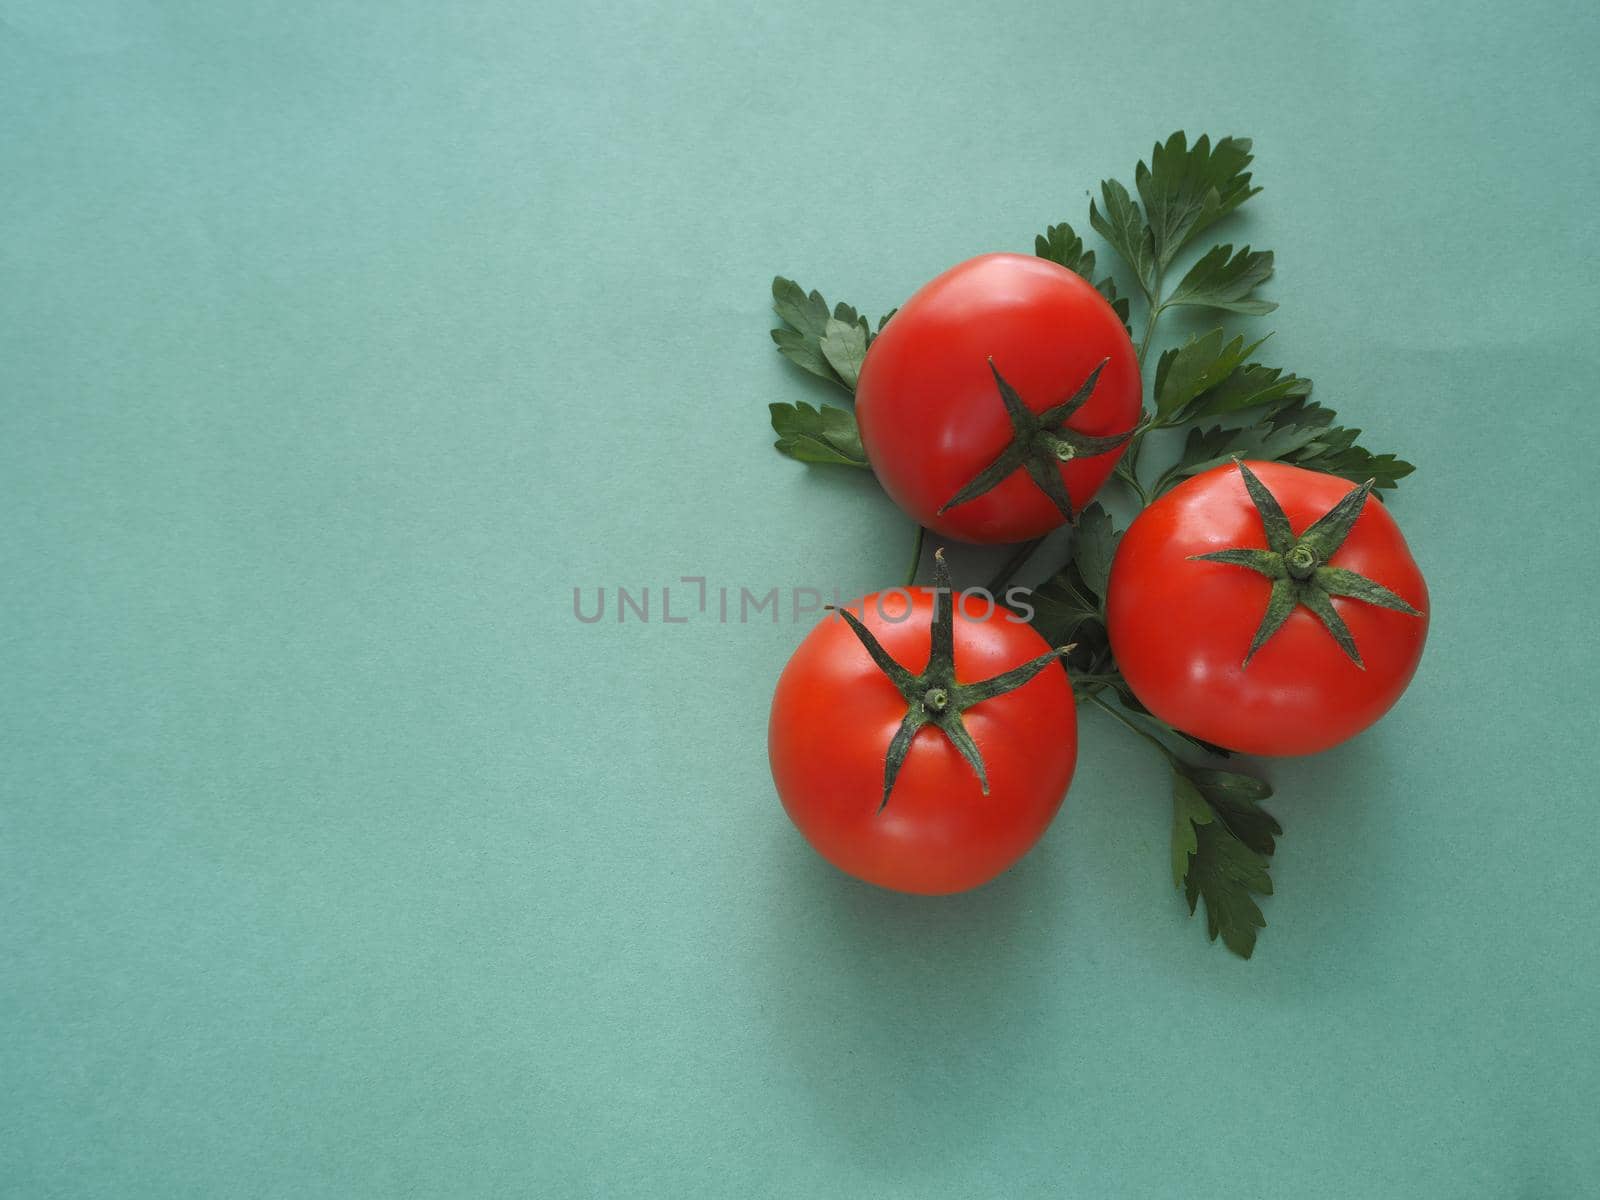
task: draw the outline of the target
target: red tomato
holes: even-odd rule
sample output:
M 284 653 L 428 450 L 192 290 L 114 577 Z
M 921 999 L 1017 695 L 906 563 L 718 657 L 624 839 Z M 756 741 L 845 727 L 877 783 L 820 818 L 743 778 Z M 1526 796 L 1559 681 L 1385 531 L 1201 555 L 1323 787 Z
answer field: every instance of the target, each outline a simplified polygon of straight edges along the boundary
M 833 865 L 873 884 L 910 893 L 944 894 L 980 886 L 1013 864 L 1034 845 L 1056 814 L 1074 771 L 1077 744 L 1075 699 L 1065 670 L 1054 662 L 1018 688 L 967 707 L 963 721 L 986 766 L 990 794 L 984 795 L 975 771 L 940 728 L 928 724 L 917 730 L 887 800 L 883 798 L 887 752 L 909 705 L 844 620 L 830 616 L 799 645 L 777 683 L 769 725 L 769 754 L 774 780 L 787 813 L 814 848 Z M 960 683 L 984 681 L 1051 651 L 1034 629 L 975 597 L 956 607 L 953 660 Z M 928 588 L 874 594 L 859 602 L 860 619 L 895 660 L 915 674 L 929 662 L 933 595 Z
M 1192 478 L 1146 508 L 1123 536 L 1113 562 L 1107 597 L 1109 639 L 1128 685 L 1153 714 L 1180 730 L 1229 749 L 1260 755 L 1305 755 L 1337 745 L 1373 724 L 1393 705 L 1414 675 L 1427 634 L 1428 591 L 1399 528 L 1382 503 L 1367 497 L 1343 541 L 1320 565 L 1364 576 L 1417 611 L 1412 614 L 1336 593 L 1329 600 L 1363 662 L 1356 664 L 1322 619 L 1300 603 L 1245 663 L 1275 584 L 1259 571 L 1227 562 L 1196 561 L 1194 556 L 1241 548 L 1257 551 L 1269 548 L 1265 526 L 1238 466 L 1230 464 Z M 1276 463 L 1246 463 L 1282 508 L 1295 539 L 1357 489 L 1339 477 Z
M 1040 536 L 1063 523 L 1063 514 L 1024 468 L 1017 468 L 990 490 L 941 514 L 940 510 L 991 464 L 1013 440 L 1014 431 L 989 361 L 1033 413 L 1041 413 L 1073 396 L 1101 363 L 1105 364 L 1086 403 L 1066 420 L 1066 429 L 1089 435 L 1124 435 L 1136 425 L 1141 407 L 1140 373 L 1131 341 L 1113 308 L 1087 281 L 1053 261 L 1003 252 L 981 256 L 958 265 L 926 284 L 897 311 L 869 348 L 859 376 L 855 409 L 867 457 L 886 491 L 914 520 L 941 534 L 971 542 L 1013 542 Z M 1073 511 L 1080 511 L 1111 473 L 1124 445 L 1106 452 L 1047 464 L 1065 483 Z

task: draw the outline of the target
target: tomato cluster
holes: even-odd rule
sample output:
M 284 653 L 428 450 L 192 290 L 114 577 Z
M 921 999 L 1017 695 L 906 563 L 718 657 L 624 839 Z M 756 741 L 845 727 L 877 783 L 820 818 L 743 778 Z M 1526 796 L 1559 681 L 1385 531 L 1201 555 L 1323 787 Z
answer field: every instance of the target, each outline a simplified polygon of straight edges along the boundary
M 1397 700 L 1417 667 L 1427 630 L 1428 590 L 1395 522 L 1365 484 L 1274 462 L 1234 462 L 1198 475 L 1149 503 L 1123 535 L 1111 567 L 1103 618 L 1122 678 L 1140 706 L 1176 730 L 1217 747 L 1261 755 L 1307 754 L 1338 744 L 1371 725 Z M 1017 861 L 1043 835 L 1070 784 L 1077 748 L 1074 690 L 1062 656 L 1014 612 L 952 598 L 941 554 L 934 587 L 875 594 L 826 619 L 801 643 L 778 682 L 770 719 L 769 754 L 778 791 L 790 817 L 823 858 L 855 876 L 902 892 L 945 893 L 979 886 Z M 856 389 L 856 415 L 865 456 L 889 495 L 920 525 L 953 539 L 992 543 L 1030 540 L 1072 520 L 1109 477 L 1141 418 L 1139 362 L 1121 318 L 1098 290 L 1073 272 L 1044 259 L 994 253 L 961 264 L 925 285 L 888 321 L 866 352 Z

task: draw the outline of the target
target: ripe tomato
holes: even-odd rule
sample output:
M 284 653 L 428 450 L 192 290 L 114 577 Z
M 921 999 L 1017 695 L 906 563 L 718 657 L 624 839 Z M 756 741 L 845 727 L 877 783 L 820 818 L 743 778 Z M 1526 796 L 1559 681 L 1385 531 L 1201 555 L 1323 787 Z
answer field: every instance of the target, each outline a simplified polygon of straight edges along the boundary
M 885 490 L 915 521 L 939 533 L 971 542 L 1013 542 L 1040 536 L 1064 522 L 1063 502 L 1079 512 L 1112 471 L 1141 412 L 1141 381 L 1135 351 L 1118 315 L 1090 283 L 1055 262 L 1000 252 L 969 259 L 930 281 L 900 308 L 872 343 L 859 374 L 855 409 L 866 455 Z M 1091 389 L 1075 413 L 1020 441 L 1000 388 L 1003 379 L 1032 414 L 1042 414 L 1079 393 L 1099 368 Z M 963 503 L 944 508 L 1012 446 L 1025 439 L 1031 462 L 1016 462 L 1000 482 Z M 1047 484 L 1058 493 L 1055 500 L 1042 489 Z
M 1036 843 L 1057 811 L 1074 771 L 1077 744 L 1075 703 L 1067 674 L 1037 631 L 977 597 L 956 604 L 951 637 L 955 683 L 951 693 L 1014 670 L 1027 681 L 965 707 L 959 720 L 986 769 L 987 795 L 976 771 L 944 727 L 930 722 L 916 729 L 886 796 L 886 763 L 913 707 L 846 621 L 835 616 L 821 622 L 799 646 L 779 678 L 770 715 L 769 754 L 774 780 L 787 813 L 816 851 L 841 870 L 888 889 L 925 894 L 953 893 L 980 886 L 1013 864 Z M 873 594 L 859 603 L 860 622 L 907 674 L 932 673 L 930 643 L 937 642 L 934 592 L 924 588 Z M 907 690 L 921 696 L 924 680 Z
M 1393 705 L 1414 675 L 1427 633 L 1429 593 L 1398 526 L 1383 505 L 1341 478 L 1276 463 L 1243 463 L 1215 468 L 1184 483 L 1146 508 L 1124 534 L 1113 561 L 1107 597 L 1109 638 L 1128 685 L 1150 711 L 1178 729 L 1231 750 L 1267 755 L 1309 754 L 1337 745 L 1371 725 Z M 1276 536 L 1284 555 L 1273 555 L 1272 501 L 1287 519 Z M 1275 630 L 1263 624 L 1276 589 L 1282 592 Z

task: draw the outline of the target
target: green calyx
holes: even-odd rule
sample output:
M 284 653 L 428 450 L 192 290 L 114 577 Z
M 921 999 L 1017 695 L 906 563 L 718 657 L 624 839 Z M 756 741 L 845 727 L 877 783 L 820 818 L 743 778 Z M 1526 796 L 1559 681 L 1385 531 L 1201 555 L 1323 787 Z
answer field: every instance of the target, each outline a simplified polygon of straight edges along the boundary
M 991 358 L 989 364 L 1014 431 L 1012 440 L 990 464 L 938 510 L 941 514 L 988 492 L 1021 467 L 1068 521 L 1074 518 L 1071 498 L 1058 469 L 1061 464 L 1076 458 L 1093 457 L 1114 450 L 1131 438 L 1133 430 L 1113 436 L 1090 436 L 1069 428 L 1065 424 L 1088 400 L 1108 359 L 1100 361 L 1073 396 L 1040 414 L 1033 413 L 1001 375 Z
M 1421 612 L 1384 586 L 1351 570 L 1327 565 L 1345 541 L 1376 483 L 1370 478 L 1295 538 L 1283 508 L 1257 476 L 1241 461 L 1235 460 L 1250 498 L 1262 520 L 1269 549 L 1265 550 L 1239 548 L 1192 556 L 1194 560 L 1242 566 L 1262 574 L 1272 581 L 1268 606 L 1243 662 L 1246 667 L 1263 644 L 1285 624 L 1297 607 L 1304 606 L 1316 616 L 1355 665 L 1364 669 L 1364 664 L 1350 630 L 1330 601 L 1336 595 L 1419 617 Z
M 983 681 L 966 683 L 957 680 L 954 663 L 954 603 L 949 573 L 942 548 L 935 553 L 934 601 L 929 662 L 921 674 L 913 674 L 889 654 L 875 636 L 848 609 L 837 609 L 877 665 L 894 684 L 907 704 L 907 711 L 887 750 L 881 810 L 887 805 L 893 786 L 917 732 L 926 724 L 939 728 L 973 768 L 986 796 L 990 789 L 981 753 L 964 724 L 963 713 L 978 704 L 1023 686 L 1073 647 L 1054 649 L 1031 661 Z

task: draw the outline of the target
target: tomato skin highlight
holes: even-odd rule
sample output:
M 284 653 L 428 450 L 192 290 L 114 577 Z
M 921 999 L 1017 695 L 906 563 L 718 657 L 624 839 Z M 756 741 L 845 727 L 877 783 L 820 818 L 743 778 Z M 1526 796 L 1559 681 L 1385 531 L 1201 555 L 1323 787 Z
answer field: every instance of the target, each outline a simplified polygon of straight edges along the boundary
M 1065 669 L 1052 664 L 1025 685 L 967 708 L 964 721 L 986 764 L 991 792 L 984 796 L 974 770 L 939 728 L 919 729 L 882 812 L 886 752 L 908 705 L 842 619 L 830 615 L 801 642 L 777 682 L 769 724 L 769 757 L 776 787 L 790 819 L 823 858 L 853 876 L 892 890 L 921 894 L 947 894 L 979 887 L 1015 863 L 1037 842 L 1060 807 L 1076 765 L 1076 709 Z M 1036 631 L 975 597 L 957 604 L 954 635 L 956 669 L 962 682 L 978 681 L 1022 665 L 1050 649 Z M 929 589 L 914 589 L 905 591 L 877 593 L 851 607 L 894 658 L 914 673 L 928 665 L 933 596 Z
M 945 536 L 978 543 L 1014 542 L 1040 536 L 1064 523 L 1061 513 L 1020 468 L 992 490 L 941 515 L 937 511 L 994 460 L 1011 440 L 1012 430 L 989 365 L 989 359 L 1035 413 L 1066 400 L 1103 360 L 1108 360 L 1091 397 L 1066 424 L 1084 434 L 1116 435 L 1134 428 L 1141 409 L 1141 380 L 1134 347 L 1114 310 L 1089 282 L 1058 264 L 1030 256 L 1004 253 L 979 256 L 953 267 L 925 285 L 896 312 L 868 349 L 856 390 L 856 416 L 868 458 L 884 489 L 915 521 Z M 1109 476 L 1124 448 L 1073 460 L 1059 467 L 1076 511 L 1080 511 Z
M 1267 606 L 1271 582 L 1254 571 L 1223 563 L 1191 561 L 1192 556 L 1235 547 L 1266 548 L 1265 532 L 1238 469 L 1229 463 L 1188 480 L 1147 507 L 1124 534 L 1113 562 L 1107 600 L 1109 638 L 1124 677 L 1136 696 L 1156 716 L 1182 731 L 1232 750 L 1259 755 L 1305 755 L 1340 744 L 1373 724 L 1395 703 L 1414 675 L 1426 640 L 1429 606 L 1427 585 L 1397 524 L 1381 502 L 1370 498 L 1330 564 L 1356 571 L 1392 590 L 1424 615 L 1416 616 L 1337 596 L 1331 604 L 1349 627 L 1366 668 L 1352 662 L 1312 612 L 1300 606 L 1245 666 L 1246 653 Z M 1357 486 L 1345 479 L 1280 463 L 1246 463 L 1279 501 L 1297 536 Z

